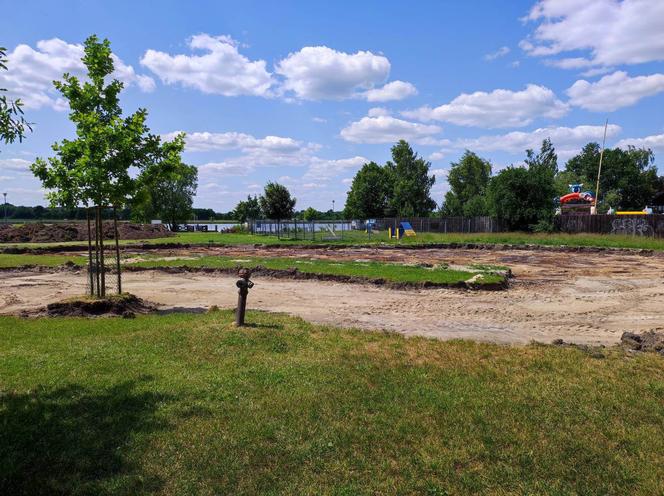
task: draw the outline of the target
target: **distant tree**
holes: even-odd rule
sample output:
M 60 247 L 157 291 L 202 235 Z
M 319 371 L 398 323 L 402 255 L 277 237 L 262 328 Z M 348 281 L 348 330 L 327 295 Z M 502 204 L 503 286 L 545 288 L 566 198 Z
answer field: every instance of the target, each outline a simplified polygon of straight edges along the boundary
M 262 214 L 258 196 L 247 195 L 247 200 L 239 201 L 235 208 L 233 217 L 241 223 L 247 222 L 248 220 L 259 219 Z
M 32 130 L 30 124 L 24 119 L 22 106 L 24 106 L 20 99 L 10 99 L 6 94 L 7 88 L 0 88 L 0 138 L 5 144 L 12 143 L 17 140 L 21 142 L 25 137 L 26 132 Z M 8 70 L 7 65 L 6 48 L 0 46 L 0 70 Z
M 490 181 L 492 167 L 490 162 L 470 151 L 466 150 L 459 161 L 451 164 L 451 168 L 447 178 L 451 189 L 446 193 L 442 210 L 443 215 L 458 216 L 479 216 L 488 214 L 488 208 L 486 202 L 486 189 Z
M 312 207 L 308 207 L 307 209 L 302 212 L 302 219 L 306 221 L 310 221 L 317 220 L 321 219 L 322 215 L 321 212 L 320 212 Z
M 260 208 L 266 218 L 277 220 L 289 219 L 293 216 L 296 199 L 292 197 L 288 189 L 284 186 L 280 184 L 272 182 L 268 182 L 264 189 L 264 193 L 260 196 L 259 200 Z
M 527 157 L 524 161 L 530 170 L 536 170 L 555 176 L 558 171 L 557 156 L 555 149 L 550 139 L 546 138 L 542 143 L 539 153 L 536 155 L 532 149 L 525 150 Z
M 196 193 L 198 176 L 197 167 L 182 163 L 181 154 L 184 148 L 184 137 L 180 136 L 174 141 L 163 145 L 169 149 L 164 152 L 164 159 L 147 168 L 139 177 L 140 188 L 133 205 L 134 215 L 146 221 L 158 218 L 165 222 L 171 231 L 176 231 L 193 213 L 193 200 Z M 168 172 L 155 173 L 155 168 Z
M 417 155 L 405 140 L 401 140 L 391 148 L 392 160 L 387 162 L 386 168 L 390 175 L 392 186 L 392 194 L 389 201 L 389 206 L 398 216 L 428 216 L 436 207 L 436 202 L 431 198 L 430 193 L 431 188 L 435 182 L 435 176 L 429 176 L 430 163 Z
M 505 222 L 510 229 L 526 230 L 534 228 L 538 224 L 551 224 L 554 208 L 555 187 L 553 177 L 549 172 L 545 173 L 536 167 L 528 168 L 511 166 L 504 169 L 491 179 L 487 188 L 487 203 L 490 215 Z
M 615 208 L 640 210 L 646 206 L 652 199 L 659 186 L 659 180 L 653 150 L 642 148 L 637 148 L 630 146 L 625 150 L 620 148 L 608 149 L 604 151 L 600 181 L 599 199 L 605 209 L 608 205 L 608 199 L 619 204 L 610 205 Z M 585 187 L 594 190 L 596 185 L 601 147 L 596 143 L 588 143 L 580 153 L 566 162 L 566 171 L 583 180 Z
M 379 218 L 385 215 L 392 189 L 391 174 L 384 168 L 374 162 L 370 162 L 363 165 L 361 169 L 357 172 L 352 182 L 351 187 L 347 194 L 344 212 L 346 218 L 360 219 Z

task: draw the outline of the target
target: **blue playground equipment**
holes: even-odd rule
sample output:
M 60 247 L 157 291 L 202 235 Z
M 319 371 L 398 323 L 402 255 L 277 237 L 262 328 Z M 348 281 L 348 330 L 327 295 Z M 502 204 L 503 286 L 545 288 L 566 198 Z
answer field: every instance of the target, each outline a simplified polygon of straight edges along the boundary
M 404 221 L 399 224 L 398 228 L 394 229 L 391 227 L 388 228 L 388 234 L 389 238 L 393 238 L 400 239 L 405 236 L 413 237 L 417 235 L 411 224 L 406 221 Z

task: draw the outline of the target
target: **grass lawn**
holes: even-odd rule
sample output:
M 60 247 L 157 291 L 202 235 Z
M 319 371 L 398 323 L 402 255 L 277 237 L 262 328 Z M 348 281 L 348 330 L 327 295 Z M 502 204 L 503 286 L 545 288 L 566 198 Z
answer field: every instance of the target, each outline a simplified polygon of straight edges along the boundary
M 502 282 L 503 277 L 493 272 L 505 267 L 493 267 L 477 266 L 471 271 L 453 270 L 443 266 L 427 267 L 390 263 L 372 262 L 335 261 L 283 258 L 255 258 L 239 259 L 231 257 L 203 256 L 194 259 L 160 260 L 158 255 L 144 254 L 144 261 L 130 263 L 125 265 L 148 268 L 167 267 L 201 267 L 229 269 L 241 266 L 251 268 L 261 266 L 269 269 L 284 270 L 296 268 L 302 272 L 318 274 L 344 276 L 372 279 L 384 279 L 391 282 L 431 282 L 439 284 L 453 284 L 466 281 L 478 273 L 482 273 L 482 279 L 476 282 L 480 284 L 490 284 Z M 51 267 L 70 261 L 83 266 L 88 260 L 83 256 L 34 255 L 0 254 L 0 268 L 10 268 L 31 265 Z M 114 268 L 115 258 L 109 257 L 107 263 L 109 268 Z
M 48 255 L 16 254 L 0 254 L 0 268 L 10 268 L 31 265 L 51 267 L 58 266 L 68 262 L 72 262 L 78 265 L 85 265 L 86 261 L 86 257 L 80 256 Z
M 260 266 L 270 269 L 283 270 L 295 268 L 302 272 L 318 274 L 357 277 L 371 279 L 383 279 L 393 282 L 432 282 L 442 284 L 452 284 L 465 281 L 476 275 L 477 272 L 453 270 L 443 266 L 428 267 L 416 266 L 393 263 L 342 261 L 333 261 L 309 259 L 277 258 L 246 258 L 240 259 L 232 257 L 204 256 L 193 259 L 167 260 L 150 260 L 149 254 L 146 260 L 129 264 L 135 266 L 151 268 L 156 267 L 193 267 L 234 268 L 240 266 L 250 268 Z M 482 283 L 498 283 L 504 278 L 492 272 L 504 267 L 486 267 L 478 266 L 473 269 L 482 273 Z
M 316 326 L 282 315 L 248 312 L 250 327 L 238 329 L 231 325 L 232 313 L 225 311 L 202 315 L 175 314 L 124 319 L 25 319 L 0 317 L 0 494 L 115 494 L 323 494 L 346 495 L 395 494 L 455 495 L 476 494 L 663 494 L 664 486 L 664 359 L 653 354 L 627 356 L 616 348 L 600 359 L 577 349 L 546 346 L 509 347 L 468 342 L 446 342 Z
M 266 244 L 271 245 L 314 244 L 378 244 L 382 243 L 394 245 L 440 243 L 468 243 L 513 244 L 519 245 L 530 244 L 553 246 L 585 246 L 664 250 L 664 238 L 656 238 L 621 235 L 547 233 L 536 234 L 519 232 L 505 233 L 477 233 L 473 234 L 455 233 L 446 234 L 440 233 L 420 233 L 415 237 L 409 237 L 398 240 L 388 238 L 386 232 L 374 233 L 370 238 L 362 231 L 344 232 L 344 239 L 323 241 L 281 240 L 274 236 L 263 236 L 247 234 L 226 234 L 211 232 L 179 233 L 172 237 L 143 240 L 121 240 L 121 244 L 148 244 L 165 243 L 188 244 Z M 36 247 L 81 245 L 86 243 L 78 241 L 77 242 L 0 244 L 0 246 Z

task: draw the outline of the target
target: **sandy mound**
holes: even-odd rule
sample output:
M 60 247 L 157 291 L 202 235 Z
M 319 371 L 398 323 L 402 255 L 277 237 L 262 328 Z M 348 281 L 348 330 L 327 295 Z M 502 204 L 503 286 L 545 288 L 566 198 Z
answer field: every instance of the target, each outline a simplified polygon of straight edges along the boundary
M 34 315 L 55 317 L 60 316 L 93 317 L 94 316 L 121 316 L 125 318 L 131 318 L 138 314 L 144 314 L 152 312 L 156 309 L 155 305 L 149 303 L 131 294 L 125 293 L 121 295 L 113 295 L 99 299 L 86 296 L 70 298 L 65 300 L 48 304 L 47 306 L 37 311 Z
M 87 240 L 87 225 L 84 221 L 79 223 L 70 223 L 44 224 L 40 223 L 19 225 L 0 225 L 0 243 L 30 243 L 53 242 L 82 241 Z M 167 237 L 174 235 L 162 225 L 118 223 L 119 239 L 143 239 Z M 103 229 L 105 239 L 114 239 L 114 230 L 112 222 L 104 222 Z

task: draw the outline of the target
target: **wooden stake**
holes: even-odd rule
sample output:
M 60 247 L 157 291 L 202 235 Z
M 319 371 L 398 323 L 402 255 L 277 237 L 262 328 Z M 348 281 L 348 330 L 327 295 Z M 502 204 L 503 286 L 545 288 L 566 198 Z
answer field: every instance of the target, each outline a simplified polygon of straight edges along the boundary
M 114 228 L 115 245 L 116 257 L 117 285 L 117 290 L 118 294 L 122 294 L 121 273 L 120 255 L 119 244 L 119 236 L 117 218 L 117 210 L 116 206 L 113 206 Z

